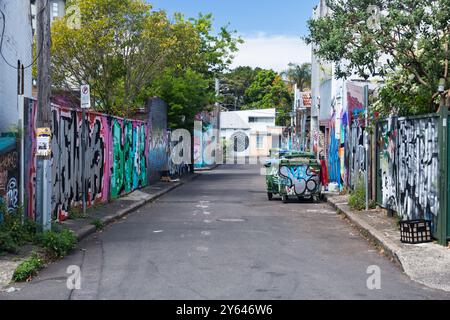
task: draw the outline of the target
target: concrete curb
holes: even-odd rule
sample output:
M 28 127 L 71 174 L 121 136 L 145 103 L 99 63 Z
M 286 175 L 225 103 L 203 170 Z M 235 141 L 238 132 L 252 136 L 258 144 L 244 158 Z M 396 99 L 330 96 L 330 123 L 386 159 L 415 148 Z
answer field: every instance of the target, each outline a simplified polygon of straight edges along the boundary
M 325 196 L 325 200 L 334 208 L 340 213 L 342 213 L 347 220 L 359 230 L 359 232 L 377 247 L 383 249 L 385 255 L 399 266 L 400 266 L 405 273 L 405 269 L 399 257 L 401 249 L 400 247 L 380 232 L 361 219 L 358 215 L 352 212 L 347 207 L 346 209 L 347 204 L 343 203 L 336 203 L 332 201 L 332 197 Z
M 136 202 L 120 210 L 115 213 L 102 218 L 100 220 L 104 226 L 106 226 L 128 215 L 136 210 L 153 201 L 159 198 L 173 190 L 199 177 L 199 174 L 193 173 L 195 174 L 186 180 L 178 182 L 174 184 L 163 190 L 159 191 L 155 194 L 149 195 L 144 199 Z M 87 225 L 75 232 L 78 241 L 80 241 L 92 234 L 96 233 L 97 229 L 92 225 Z
M 201 172 L 210 171 L 216 169 L 219 165 L 220 167 L 220 164 L 216 164 L 210 167 L 198 168 L 196 168 L 194 170 L 194 172 Z

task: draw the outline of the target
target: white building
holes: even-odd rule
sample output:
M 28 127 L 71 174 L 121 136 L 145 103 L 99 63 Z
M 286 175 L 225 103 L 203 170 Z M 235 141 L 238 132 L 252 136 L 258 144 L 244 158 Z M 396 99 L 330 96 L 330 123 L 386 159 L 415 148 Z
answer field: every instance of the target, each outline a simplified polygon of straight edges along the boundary
M 233 111 L 227 112 L 222 112 L 220 117 L 221 139 L 227 141 L 229 145 L 238 156 L 268 156 L 269 152 L 271 148 L 279 148 L 281 144 L 281 136 L 283 131 L 283 127 L 277 127 L 275 123 L 276 119 L 276 109 L 258 109 L 256 110 Z
M 32 34 L 31 13 L 30 0 L 0 0 L 0 28 L 2 28 L 3 38 L 3 43 L 1 48 L 0 67 L 0 132 L 4 132 L 14 130 L 17 126 L 22 113 L 22 108 L 19 101 L 19 93 L 22 93 L 22 81 L 23 83 L 23 95 L 30 98 L 32 94 L 32 69 L 31 65 L 33 61 L 32 48 L 33 38 Z M 17 69 L 19 65 L 24 67 L 23 78 L 22 77 L 22 72 Z

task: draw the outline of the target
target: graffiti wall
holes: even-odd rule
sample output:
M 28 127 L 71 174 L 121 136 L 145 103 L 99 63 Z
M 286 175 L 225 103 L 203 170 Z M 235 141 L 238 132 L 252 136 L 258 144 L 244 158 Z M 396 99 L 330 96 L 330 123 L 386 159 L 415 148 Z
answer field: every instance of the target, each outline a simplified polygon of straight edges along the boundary
M 104 202 L 148 185 L 149 138 L 149 129 L 147 123 L 141 121 L 118 118 L 94 112 L 88 112 L 85 119 L 86 131 L 86 149 L 84 167 L 84 171 L 87 194 L 86 198 L 88 206 Z M 81 111 L 66 107 L 52 105 L 52 126 L 53 130 L 52 143 L 52 215 L 53 219 L 63 220 L 67 218 L 70 208 L 74 206 L 80 206 L 82 202 L 82 123 L 82 115 Z M 26 170 L 28 176 L 25 180 L 27 197 L 26 201 L 28 214 L 31 218 L 35 218 L 35 191 L 36 179 L 35 140 L 34 136 L 36 107 L 35 103 L 25 102 L 26 134 L 33 138 L 26 142 L 27 155 Z
M 333 108 L 333 113 L 330 122 L 330 132 L 328 144 L 328 164 L 330 182 L 336 182 L 341 190 L 346 189 L 353 190 L 364 176 L 365 168 L 365 158 L 364 135 L 365 129 L 363 99 L 364 97 L 364 90 L 363 86 L 347 82 L 344 87 L 339 87 Z
M 364 179 L 364 175 L 366 168 L 366 156 L 364 142 L 364 132 L 365 128 L 355 121 L 350 128 L 350 132 L 348 144 L 348 149 L 349 154 L 348 159 L 349 159 L 348 168 L 348 188 L 353 189 Z
M 439 208 L 438 188 L 439 170 L 438 117 L 428 116 L 421 118 L 414 118 L 390 119 L 379 125 L 378 136 L 379 177 L 381 177 L 381 203 L 384 207 L 394 209 L 405 219 L 422 219 L 435 220 L 438 214 Z
M 167 125 L 167 104 L 159 98 L 152 98 L 147 101 L 147 107 L 149 111 L 149 116 L 148 120 L 149 128 L 149 182 L 159 181 L 163 173 L 168 171 L 169 151 L 169 137 Z
M 398 168 L 397 161 L 397 137 L 398 133 L 397 126 L 397 119 L 391 118 L 387 121 L 380 122 L 378 126 L 378 135 L 377 139 L 378 147 L 378 171 L 377 176 L 379 187 L 381 191 L 376 199 L 384 208 L 398 211 L 397 184 L 397 180 L 398 176 L 397 172 Z
M 0 200 L 8 212 L 11 212 L 19 206 L 19 184 L 20 180 L 19 175 L 20 170 L 19 167 L 19 153 L 17 150 L 15 137 L 0 137 Z M 0 212 L 0 222 L 1 220 L 4 212 Z

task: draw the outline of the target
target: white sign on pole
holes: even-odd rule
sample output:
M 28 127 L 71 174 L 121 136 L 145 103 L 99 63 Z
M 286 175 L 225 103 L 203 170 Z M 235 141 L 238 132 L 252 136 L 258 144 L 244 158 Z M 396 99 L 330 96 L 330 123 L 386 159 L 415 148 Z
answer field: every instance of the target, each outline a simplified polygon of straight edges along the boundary
M 81 88 L 81 108 L 85 109 L 89 109 L 91 107 L 90 96 L 90 89 L 89 85 L 82 85 Z

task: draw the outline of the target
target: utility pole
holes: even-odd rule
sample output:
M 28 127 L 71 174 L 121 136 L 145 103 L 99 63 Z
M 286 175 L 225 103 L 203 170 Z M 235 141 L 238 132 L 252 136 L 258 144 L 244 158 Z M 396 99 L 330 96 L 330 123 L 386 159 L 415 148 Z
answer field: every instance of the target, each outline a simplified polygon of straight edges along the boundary
M 38 222 L 41 223 L 43 231 L 51 230 L 51 172 L 50 161 L 51 153 L 50 149 L 51 131 L 51 107 L 50 100 L 51 90 L 50 67 L 50 47 L 51 43 L 50 28 L 50 9 L 49 0 L 36 0 L 36 39 L 37 43 L 36 47 L 38 56 L 37 63 L 38 107 L 37 114 L 37 162 L 36 175 L 37 179 L 36 210 Z
M 367 212 L 369 209 L 369 136 L 368 132 L 369 120 L 368 122 L 369 116 L 369 89 L 368 85 L 364 85 L 364 95 L 365 117 L 365 130 L 364 135 L 365 157 L 365 208 Z
M 37 61 L 37 75 L 38 97 L 37 123 L 38 127 L 51 127 L 51 109 L 50 100 L 51 90 L 50 67 L 50 47 L 51 43 L 50 28 L 50 7 L 48 4 L 49 0 L 36 0 L 36 10 L 37 14 L 36 19 L 37 23 L 36 27 L 37 39 L 37 54 L 39 54 Z
M 214 131 L 216 147 L 215 154 L 215 164 L 218 164 L 218 162 L 222 163 L 222 154 L 223 152 L 221 142 L 221 130 L 220 126 L 221 116 L 221 106 L 219 101 L 220 93 L 220 79 L 216 77 L 215 80 L 215 90 L 216 100 L 215 104 L 216 130 Z M 235 111 L 236 109 L 237 100 L 235 96 Z

